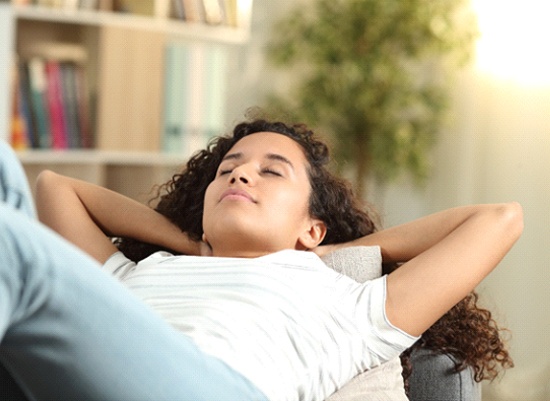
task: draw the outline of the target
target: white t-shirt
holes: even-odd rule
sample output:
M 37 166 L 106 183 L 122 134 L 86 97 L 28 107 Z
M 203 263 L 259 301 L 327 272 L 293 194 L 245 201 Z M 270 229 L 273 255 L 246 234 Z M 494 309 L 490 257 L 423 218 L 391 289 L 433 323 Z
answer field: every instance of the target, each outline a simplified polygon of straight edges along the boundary
M 253 259 L 183 256 L 174 256 L 165 252 L 158 252 L 136 264 L 117 252 L 104 265 L 140 298 L 173 326 L 191 338 L 203 352 L 217 357 L 249 379 L 271 400 L 323 400 L 360 372 L 378 365 L 394 357 L 413 344 L 417 339 L 391 325 L 385 314 L 386 279 L 383 277 L 361 284 L 328 268 L 314 253 L 288 250 Z

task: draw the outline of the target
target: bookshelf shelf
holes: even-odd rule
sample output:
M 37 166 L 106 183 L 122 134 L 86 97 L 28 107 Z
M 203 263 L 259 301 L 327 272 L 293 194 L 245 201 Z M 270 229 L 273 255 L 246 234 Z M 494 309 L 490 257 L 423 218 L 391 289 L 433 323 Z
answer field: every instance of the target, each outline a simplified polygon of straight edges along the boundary
M 185 159 L 183 156 L 171 154 L 154 152 L 135 152 L 90 150 L 79 149 L 75 150 L 26 150 L 17 152 L 18 157 L 23 164 L 28 165 L 56 164 L 61 165 L 85 165 L 89 164 L 124 165 L 171 167 L 177 167 L 183 165 Z
M 13 5 L 13 11 L 14 17 L 22 20 L 41 21 L 59 23 L 67 23 L 81 25 L 89 25 L 99 27 L 116 27 L 133 29 L 143 31 L 150 31 L 163 33 L 175 39 L 179 38 L 229 44 L 244 44 L 249 38 L 249 29 L 245 27 L 234 27 L 218 25 L 210 25 L 203 23 L 178 21 L 170 18 L 137 15 L 107 11 L 101 11 L 59 8 L 31 5 Z

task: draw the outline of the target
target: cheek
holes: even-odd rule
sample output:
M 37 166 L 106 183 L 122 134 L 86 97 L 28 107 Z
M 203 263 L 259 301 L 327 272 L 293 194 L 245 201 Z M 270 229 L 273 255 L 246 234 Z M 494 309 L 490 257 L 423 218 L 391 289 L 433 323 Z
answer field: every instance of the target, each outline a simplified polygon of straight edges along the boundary
M 280 192 L 277 194 L 279 209 L 282 214 L 289 219 L 293 219 L 309 217 L 309 192 L 302 188 L 298 188 L 291 192 Z

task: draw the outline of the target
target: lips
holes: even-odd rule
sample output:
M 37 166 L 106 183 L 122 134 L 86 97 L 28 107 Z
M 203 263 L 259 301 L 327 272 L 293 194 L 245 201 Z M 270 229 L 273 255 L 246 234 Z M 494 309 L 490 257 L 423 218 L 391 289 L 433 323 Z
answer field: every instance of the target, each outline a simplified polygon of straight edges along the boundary
M 221 201 L 225 199 L 232 200 L 239 200 L 251 202 L 256 203 L 255 199 L 247 192 L 243 190 L 235 189 L 228 189 L 222 193 L 222 197 L 221 195 L 220 200 Z

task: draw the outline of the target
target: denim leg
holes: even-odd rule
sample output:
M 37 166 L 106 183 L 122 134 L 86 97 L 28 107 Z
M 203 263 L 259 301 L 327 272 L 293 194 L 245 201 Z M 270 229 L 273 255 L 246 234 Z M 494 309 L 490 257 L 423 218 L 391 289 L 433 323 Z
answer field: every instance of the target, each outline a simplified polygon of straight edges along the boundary
M 137 299 L 121 284 L 104 272 L 96 262 L 53 232 L 12 207 L 0 203 L 0 359 L 31 399 L 69 399 L 133 401 L 146 400 L 232 401 L 241 400 L 266 400 L 265 396 L 245 379 L 219 360 L 202 353 L 189 338 L 178 332 Z
M 10 146 L 5 142 L 0 139 L 0 201 L 8 204 L 22 211 L 31 217 L 35 218 L 36 214 L 35 207 L 33 202 L 31 193 L 25 173 L 17 157 Z
M 18 208 L 31 217 L 35 217 L 35 210 L 27 180 L 23 170 L 11 147 L 0 139 L 0 201 L 4 202 Z M 15 383 L 13 379 L 1 362 L 0 364 L 0 399 L 8 399 L 13 401 L 22 400 L 26 400 L 19 386 Z

